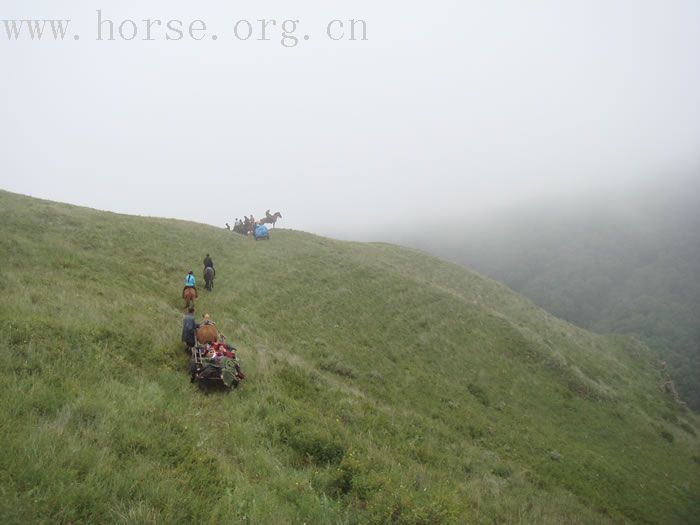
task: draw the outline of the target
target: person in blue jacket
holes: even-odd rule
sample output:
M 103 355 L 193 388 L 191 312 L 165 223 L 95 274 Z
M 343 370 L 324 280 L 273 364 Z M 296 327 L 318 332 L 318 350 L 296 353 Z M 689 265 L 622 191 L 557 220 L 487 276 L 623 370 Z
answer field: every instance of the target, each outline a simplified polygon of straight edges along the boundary
M 196 280 L 194 274 L 192 270 L 191 269 L 185 277 L 185 281 L 183 291 L 183 297 L 185 289 L 190 288 L 194 288 L 195 290 L 196 296 L 198 296 L 196 288 Z

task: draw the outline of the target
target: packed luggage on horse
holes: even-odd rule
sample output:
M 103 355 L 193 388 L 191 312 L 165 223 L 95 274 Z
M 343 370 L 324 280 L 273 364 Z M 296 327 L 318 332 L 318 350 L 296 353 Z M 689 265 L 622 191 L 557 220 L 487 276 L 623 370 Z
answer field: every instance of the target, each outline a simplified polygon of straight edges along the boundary
M 201 386 L 207 383 L 220 384 L 227 388 L 236 388 L 245 377 L 241 369 L 236 354 L 236 348 L 222 341 L 198 345 L 191 348 L 191 356 L 189 370 L 191 382 L 198 382 Z
M 183 331 L 182 340 L 186 342 L 190 357 L 189 372 L 192 382 L 196 382 L 201 386 L 215 384 L 222 385 L 227 388 L 236 388 L 245 377 L 241 369 L 236 354 L 236 348 L 226 343 L 225 338 L 218 330 L 215 324 L 210 318 L 209 314 L 205 314 L 201 325 L 194 320 L 194 309 L 190 308 L 188 314 L 183 320 Z
M 266 226 L 262 225 L 263 224 L 258 224 L 255 228 L 254 236 L 256 241 L 264 239 L 269 240 L 269 232 Z

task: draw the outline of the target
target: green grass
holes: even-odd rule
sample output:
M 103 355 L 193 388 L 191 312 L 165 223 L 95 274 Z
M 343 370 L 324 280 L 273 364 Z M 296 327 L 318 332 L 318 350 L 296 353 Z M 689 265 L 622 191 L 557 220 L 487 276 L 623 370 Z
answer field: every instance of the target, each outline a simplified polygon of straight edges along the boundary
M 499 284 L 419 252 L 388 245 L 339 242 L 295 231 L 273 230 L 270 242 L 256 242 L 223 230 L 180 221 L 123 216 L 0 193 L 0 280 L 4 299 L 0 304 L 0 393 L 4 402 L 0 433 L 0 515 L 3 523 L 49 522 L 410 523 L 690 523 L 700 515 L 699 420 L 659 390 L 661 375 L 645 347 L 631 338 L 597 336 L 552 317 Z M 180 342 L 182 277 L 191 266 L 199 275 L 202 257 L 211 252 L 218 270 L 214 292 L 200 291 L 197 314 L 209 313 L 236 347 L 248 379 L 234 392 L 200 392 L 186 376 L 187 359 Z

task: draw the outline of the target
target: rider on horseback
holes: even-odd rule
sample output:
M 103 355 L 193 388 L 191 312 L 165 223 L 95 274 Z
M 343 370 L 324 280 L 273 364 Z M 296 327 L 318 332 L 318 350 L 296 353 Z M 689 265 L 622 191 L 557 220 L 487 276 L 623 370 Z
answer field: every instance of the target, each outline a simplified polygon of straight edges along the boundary
M 213 261 L 208 253 L 207 252 L 206 256 L 203 261 L 204 267 L 206 269 L 208 267 L 214 268 L 214 264 Z
M 197 297 L 197 290 L 195 285 L 196 281 L 194 274 L 192 270 L 191 269 L 185 277 L 185 284 L 183 290 L 183 296 L 184 298 L 184 293 L 187 288 L 193 288 Z

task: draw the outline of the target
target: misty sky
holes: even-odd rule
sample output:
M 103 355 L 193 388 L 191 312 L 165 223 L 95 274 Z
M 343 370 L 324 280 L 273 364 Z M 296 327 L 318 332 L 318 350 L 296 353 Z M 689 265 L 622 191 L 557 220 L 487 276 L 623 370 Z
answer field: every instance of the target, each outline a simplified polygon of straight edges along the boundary
M 283 212 L 282 226 L 342 237 L 365 238 L 374 224 L 401 226 L 492 210 L 537 197 L 618 187 L 650 177 L 688 176 L 700 167 L 700 2 L 631 0 L 370 2 L 282 1 L 191 2 L 175 1 L 69 2 L 2 0 L 0 19 L 72 19 L 66 41 L 10 39 L 0 24 L 0 160 L 0 188 L 33 196 L 127 213 L 182 218 L 221 226 L 244 214 L 261 215 L 266 208 Z M 238 41 L 232 32 L 236 20 L 262 18 L 299 19 L 297 47 L 283 48 L 279 28 L 270 30 L 270 41 Z M 143 41 L 146 19 L 204 20 L 208 27 L 203 40 L 165 41 L 163 28 L 155 32 L 156 41 Z M 133 41 L 97 41 L 97 8 L 116 25 L 127 18 L 136 21 L 139 33 Z M 367 21 L 368 41 L 332 41 L 326 37 L 326 24 L 333 19 Z

